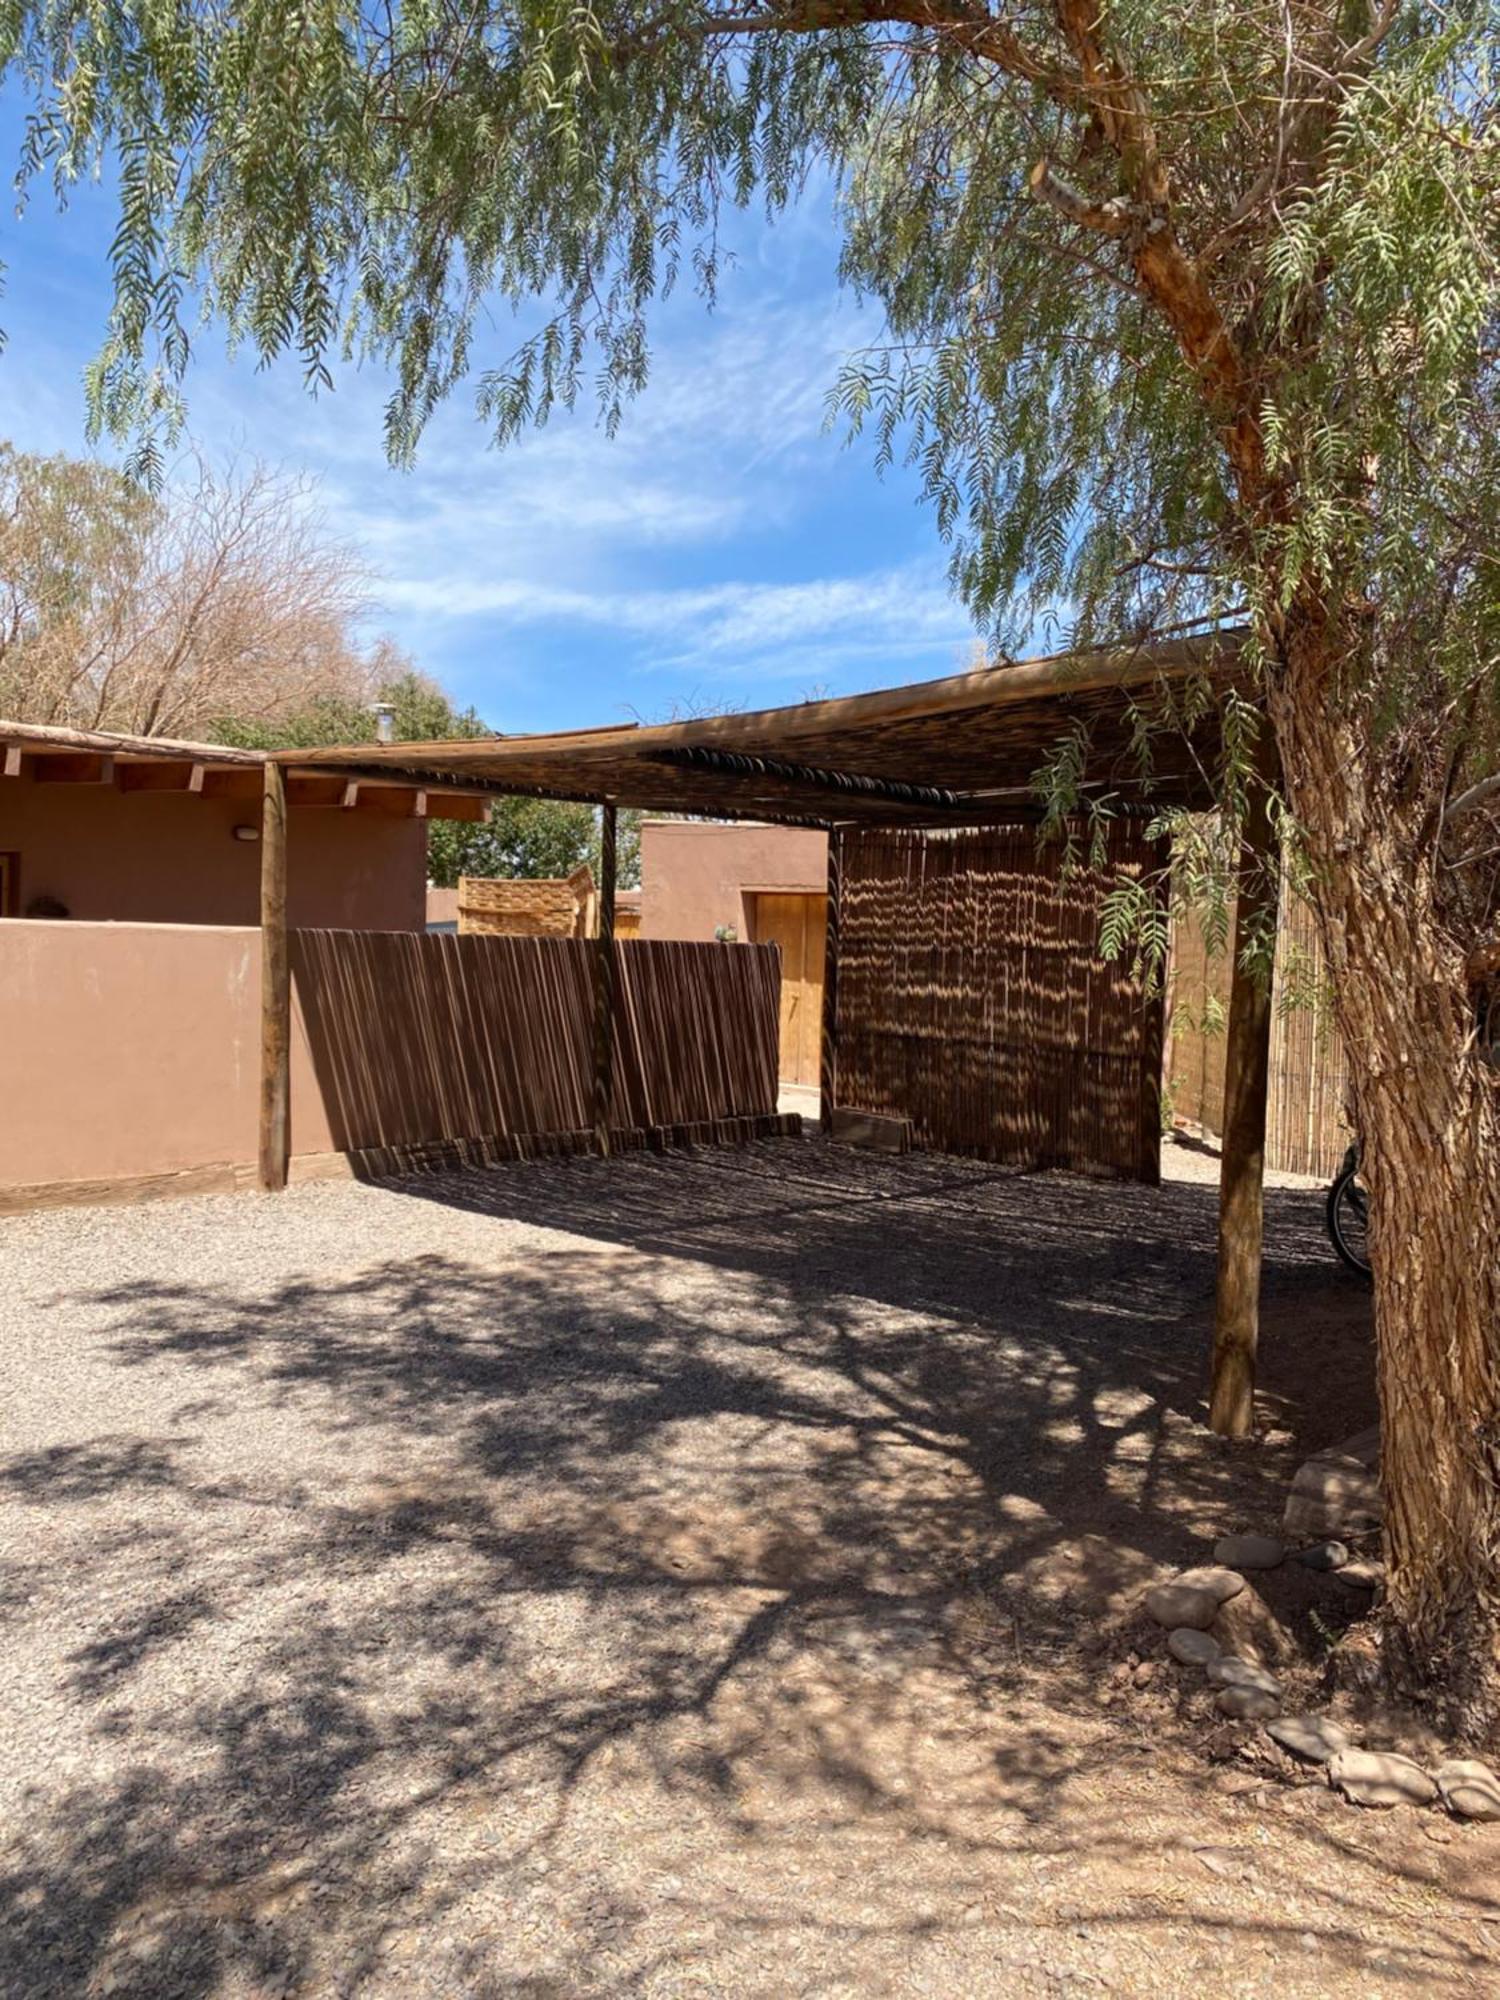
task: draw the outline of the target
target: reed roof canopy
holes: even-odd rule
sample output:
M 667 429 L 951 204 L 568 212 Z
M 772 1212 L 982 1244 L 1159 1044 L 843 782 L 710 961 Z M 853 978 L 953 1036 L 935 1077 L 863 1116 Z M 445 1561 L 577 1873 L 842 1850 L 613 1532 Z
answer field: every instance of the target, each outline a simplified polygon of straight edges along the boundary
M 1195 637 L 1078 652 L 996 666 L 874 693 L 653 725 L 626 724 L 568 732 L 282 752 L 282 762 L 435 786 L 606 803 L 655 812 L 821 825 L 942 825 L 1017 819 L 1038 811 L 1037 773 L 1070 736 L 1079 744 L 1084 791 L 1109 795 L 1123 805 L 1207 805 L 1219 752 L 1219 696 L 1240 681 L 1241 633 L 1220 631 Z M 1148 756 L 1142 754 L 1143 723 L 1153 725 Z

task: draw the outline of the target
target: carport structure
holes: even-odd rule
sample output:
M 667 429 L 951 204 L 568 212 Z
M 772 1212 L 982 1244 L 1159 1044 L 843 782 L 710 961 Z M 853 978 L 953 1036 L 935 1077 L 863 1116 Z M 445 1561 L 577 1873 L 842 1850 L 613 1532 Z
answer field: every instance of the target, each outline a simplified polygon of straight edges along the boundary
M 847 852 L 866 835 L 1020 827 L 1039 818 L 1037 773 L 1064 745 L 1080 800 L 1107 801 L 1118 822 L 1137 825 L 1165 806 L 1209 808 L 1221 746 L 1222 699 L 1242 686 L 1240 634 L 1223 632 L 1033 659 L 870 694 L 649 726 L 628 724 L 561 733 L 287 752 L 267 766 L 263 852 L 263 1184 L 275 1188 L 286 1181 L 290 1009 L 285 922 L 285 766 L 419 787 L 570 800 L 599 807 L 603 829 L 599 935 L 595 959 L 595 1135 L 606 1153 L 617 982 L 614 934 L 616 815 L 619 808 L 819 826 L 829 833 L 828 915 L 821 1072 L 824 1128 L 840 1103 L 840 917 Z M 1239 1436 L 1252 1425 L 1262 1230 L 1262 1179 L 1270 1017 L 1269 989 L 1243 974 L 1237 949 L 1229 1020 L 1211 1417 L 1216 1429 Z M 1238 925 L 1259 924 L 1275 891 L 1275 857 L 1264 787 L 1257 787 L 1246 831 L 1247 867 L 1238 906 Z

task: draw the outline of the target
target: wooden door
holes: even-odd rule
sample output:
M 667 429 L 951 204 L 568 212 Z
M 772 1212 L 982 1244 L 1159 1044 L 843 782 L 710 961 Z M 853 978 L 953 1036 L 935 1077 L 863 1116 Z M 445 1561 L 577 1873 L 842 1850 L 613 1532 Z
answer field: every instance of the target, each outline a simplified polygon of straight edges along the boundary
M 752 901 L 752 928 L 755 942 L 774 942 L 781 947 L 782 973 L 780 1012 L 780 1081 L 817 1087 L 819 1074 L 826 917 L 826 896 L 803 892 L 760 892 Z

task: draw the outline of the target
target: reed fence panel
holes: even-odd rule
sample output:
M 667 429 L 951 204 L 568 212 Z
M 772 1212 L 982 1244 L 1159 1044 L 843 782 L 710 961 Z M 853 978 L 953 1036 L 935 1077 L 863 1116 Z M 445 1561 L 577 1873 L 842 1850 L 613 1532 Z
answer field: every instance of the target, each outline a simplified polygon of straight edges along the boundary
M 1346 1055 L 1331 1018 L 1326 989 L 1326 968 L 1310 907 L 1283 883 L 1274 980 L 1267 1109 L 1266 1164 L 1273 1171 L 1332 1178 L 1352 1135 L 1345 1113 L 1348 1078 Z M 1222 1132 L 1225 1035 L 1231 968 L 1227 951 L 1207 951 L 1198 921 L 1188 914 L 1174 921 L 1171 944 L 1167 1086 L 1173 1116 L 1217 1135 Z
M 1145 993 L 1125 961 L 1105 962 L 1098 949 L 1102 897 L 1113 883 L 1160 866 L 1161 852 L 1135 820 L 1112 824 L 1101 866 L 1066 864 L 1060 845 L 1039 846 L 1033 825 L 945 831 L 856 831 L 844 837 L 837 1002 L 839 1105 L 909 1119 L 920 1147 L 1029 1167 L 1055 1166 L 1152 1181 L 1160 1177 L 1161 1001 Z
M 369 1170 L 584 1149 L 592 1142 L 593 940 L 503 936 L 303 930 L 291 933 L 294 990 L 333 1145 Z M 779 962 L 773 947 L 636 942 L 619 952 L 611 1136 L 618 1149 L 696 1140 L 738 1139 L 786 1127 L 776 1114 Z

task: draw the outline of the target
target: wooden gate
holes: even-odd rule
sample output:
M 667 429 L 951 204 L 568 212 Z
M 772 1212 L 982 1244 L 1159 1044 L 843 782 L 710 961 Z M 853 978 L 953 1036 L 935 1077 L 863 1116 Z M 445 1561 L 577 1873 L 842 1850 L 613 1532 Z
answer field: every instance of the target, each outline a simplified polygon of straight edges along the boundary
M 1035 826 L 937 831 L 860 831 L 843 835 L 837 1000 L 837 1103 L 845 1107 L 907 1118 L 919 1147 L 1030 1167 L 1065 1167 L 1154 1182 L 1160 1175 L 1161 998 L 1146 995 L 1124 961 L 1106 962 L 1097 952 L 1102 901 L 1111 884 L 1161 866 L 1161 853 L 1138 820 L 1112 822 L 1101 868 L 1067 865 L 1060 843 L 1039 846 Z
M 819 1078 L 822 1000 L 826 925 L 826 896 L 802 892 L 756 892 L 750 899 L 752 938 L 757 943 L 776 943 L 781 949 L 780 1076 L 783 1083 L 816 1086 Z

